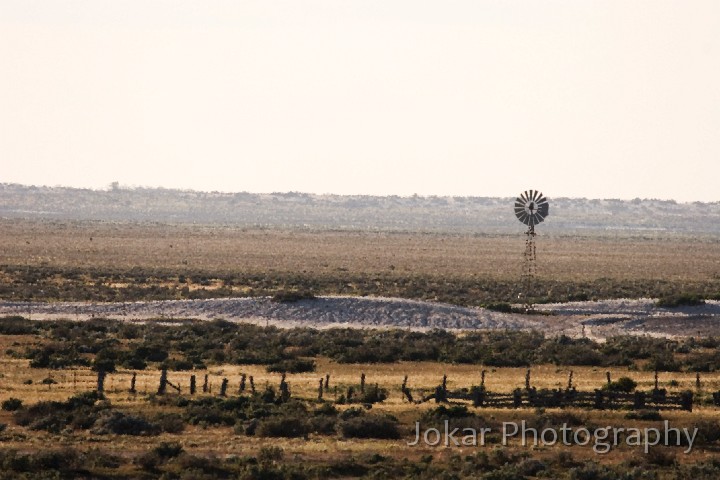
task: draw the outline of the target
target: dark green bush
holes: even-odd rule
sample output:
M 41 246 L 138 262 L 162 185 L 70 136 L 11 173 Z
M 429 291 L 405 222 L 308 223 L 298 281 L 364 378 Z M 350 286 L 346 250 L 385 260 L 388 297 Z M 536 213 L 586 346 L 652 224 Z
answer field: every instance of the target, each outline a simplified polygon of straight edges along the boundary
M 103 371 L 107 373 L 115 372 L 116 368 L 116 362 L 118 357 L 118 353 L 116 350 L 109 348 L 103 348 L 96 353 L 95 358 L 92 365 L 92 370 L 97 371 Z
M 15 411 L 21 408 L 23 403 L 21 399 L 14 398 L 11 397 L 3 401 L 1 405 L 2 409 L 8 411 Z
M 346 402 L 351 403 L 373 404 L 382 402 L 388 398 L 388 390 L 380 387 L 376 384 L 371 385 L 366 385 L 364 392 L 361 392 L 359 386 L 355 386 L 354 391 L 358 393 Z
M 480 305 L 484 308 L 489 310 L 501 312 L 506 313 L 512 313 L 513 311 L 511 304 L 504 302 L 498 302 L 496 303 L 491 303 Z
M 6 316 L 0 319 L 0 335 L 27 335 L 35 333 L 37 331 L 36 322 L 24 318 L 19 316 Z
M 625 477 L 620 475 L 610 468 L 605 466 L 600 465 L 594 462 L 587 462 L 580 466 L 570 469 L 569 474 L 569 480 L 620 480 L 626 478 L 633 478 L 631 477 Z
M 659 298 L 656 303 L 657 306 L 667 308 L 674 308 L 682 306 L 696 306 L 705 304 L 705 300 L 701 297 L 695 294 L 689 293 L 678 293 L 680 294 L 667 295 Z
M 259 450 L 257 458 L 259 462 L 264 463 L 275 462 L 283 459 L 284 451 L 282 447 L 276 446 L 265 446 Z
M 662 420 L 662 416 L 659 411 L 655 410 L 639 410 L 628 412 L 625 416 L 625 418 L 635 420 L 658 421 Z
M 339 429 L 344 438 L 364 438 L 387 439 L 396 439 L 400 437 L 400 433 L 397 420 L 392 417 L 387 415 L 369 414 L 365 414 L 342 420 L 339 424 Z
M 181 359 L 168 359 L 163 361 L 159 368 L 166 368 L 171 371 L 188 371 L 193 370 L 194 366 L 192 362 L 187 360 Z
M 312 292 L 308 291 L 281 291 L 272 296 L 272 301 L 280 303 L 291 303 L 303 300 L 313 300 L 317 298 Z
M 681 370 L 681 363 L 677 360 L 674 357 L 671 352 L 664 352 L 662 353 L 654 354 L 644 368 L 649 371 L 655 371 L 676 372 Z
M 180 433 L 184 430 L 186 425 L 181 415 L 176 413 L 164 413 L 154 417 L 153 423 L 159 427 L 162 432 L 174 434 Z
M 179 456 L 183 451 L 182 445 L 176 442 L 161 442 L 154 450 L 160 457 L 165 458 L 173 458 Z
M 302 359 L 296 358 L 292 359 L 287 359 L 267 365 L 267 372 L 288 373 L 293 374 L 311 372 L 315 371 L 316 366 L 314 361 L 309 359 Z
M 30 368 L 41 368 L 58 369 L 76 366 L 86 366 L 90 363 L 86 358 L 82 357 L 74 344 L 65 342 L 55 343 L 45 345 L 38 349 L 31 349 L 26 352 L 26 358 L 30 359 Z
M 95 392 L 86 392 L 73 396 L 64 402 L 48 401 L 39 402 L 33 405 L 16 410 L 13 415 L 17 425 L 26 426 L 32 430 L 44 430 L 57 434 L 66 428 L 73 428 L 86 429 L 93 425 L 102 411 L 106 409 L 107 405 L 96 405 L 95 402 L 101 397 Z
M 156 435 L 160 433 L 160 427 L 147 421 L 147 420 L 141 417 L 127 414 L 117 411 L 106 411 L 95 422 L 92 433 L 97 434 L 107 434 L 130 435 L 139 436 Z
M 635 390 L 637 383 L 629 377 L 620 377 L 619 379 L 612 382 L 603 386 L 603 389 L 613 391 L 629 393 Z
M 309 433 L 309 426 L 305 419 L 297 416 L 273 416 L 260 421 L 255 432 L 257 436 L 268 437 L 302 437 Z

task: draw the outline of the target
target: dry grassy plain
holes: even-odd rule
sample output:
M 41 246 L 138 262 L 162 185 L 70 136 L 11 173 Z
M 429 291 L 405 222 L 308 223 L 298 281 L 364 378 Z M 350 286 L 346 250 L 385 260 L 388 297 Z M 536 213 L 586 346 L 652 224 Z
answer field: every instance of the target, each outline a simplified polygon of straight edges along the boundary
M 515 279 L 521 271 L 524 236 L 520 227 L 515 236 L 428 234 L 285 230 L 208 226 L 2 220 L 0 224 L 1 264 L 14 265 L 124 269 L 133 267 L 230 273 L 239 271 L 311 273 L 318 274 L 345 272 L 356 274 L 434 275 Z M 544 236 L 541 228 L 537 241 L 539 277 L 557 280 L 587 281 L 603 278 L 622 280 L 651 279 L 695 282 L 717 280 L 720 276 L 720 239 L 712 238 L 633 236 Z

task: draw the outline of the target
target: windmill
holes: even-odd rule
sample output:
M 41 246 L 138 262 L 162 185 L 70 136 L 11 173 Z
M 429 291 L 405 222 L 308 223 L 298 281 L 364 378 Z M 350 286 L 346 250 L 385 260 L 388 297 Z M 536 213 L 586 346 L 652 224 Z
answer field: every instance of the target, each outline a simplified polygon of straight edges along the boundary
M 526 242 L 524 256 L 523 285 L 523 293 L 526 311 L 532 310 L 531 295 L 531 291 L 534 281 L 536 270 L 535 226 L 543 221 L 549 214 L 549 204 L 547 198 L 540 192 L 536 190 L 528 190 L 516 198 L 514 209 L 517 219 L 529 227 L 526 233 Z

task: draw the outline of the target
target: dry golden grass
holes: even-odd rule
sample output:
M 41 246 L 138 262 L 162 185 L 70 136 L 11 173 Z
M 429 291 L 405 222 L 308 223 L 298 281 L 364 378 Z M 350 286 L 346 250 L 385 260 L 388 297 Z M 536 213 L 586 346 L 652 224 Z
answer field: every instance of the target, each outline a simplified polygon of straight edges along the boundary
M 330 374 L 330 392 L 324 393 L 324 400 L 334 400 L 336 387 L 338 396 L 344 393 L 348 386 L 359 384 L 361 372 L 366 374 L 366 384 L 376 384 L 389 390 L 391 396 L 382 405 L 383 409 L 403 409 L 409 406 L 399 392 L 404 375 L 408 375 L 408 387 L 413 391 L 431 392 L 447 374 L 447 387 L 452 390 L 479 385 L 482 367 L 475 365 L 453 365 L 431 362 L 400 362 L 392 364 L 340 364 L 324 359 L 318 359 L 316 372 L 286 375 L 293 397 L 309 400 L 317 398 L 319 379 Z M 88 368 L 65 370 L 31 369 L 27 360 L 1 358 L 0 364 L 3 374 L 0 389 L 0 401 L 10 397 L 22 398 L 27 404 L 42 400 L 63 400 L 78 392 L 95 389 L 97 374 Z M 569 371 L 573 370 L 573 385 L 579 390 L 587 391 L 602 387 L 606 382 L 606 372 L 610 372 L 613 380 L 626 375 L 637 381 L 639 389 L 648 390 L 654 386 L 654 372 L 634 371 L 619 367 L 600 368 L 590 367 L 558 367 L 551 364 L 531 367 L 531 384 L 537 388 L 566 388 Z M 191 374 L 196 376 L 198 395 L 202 395 L 203 374 L 209 374 L 210 395 L 218 395 L 223 377 L 229 380 L 228 395 L 237 395 L 242 373 L 254 377 L 256 388 L 261 391 L 268 385 L 277 389 L 282 375 L 267 372 L 264 366 L 252 365 L 222 365 L 199 371 L 170 372 L 168 377 L 170 381 L 180 386 L 183 394 L 188 395 Z M 115 404 L 143 404 L 145 395 L 155 393 L 158 385 L 159 370 L 137 371 L 136 387 L 138 395 L 132 396 L 128 391 L 133 371 L 120 370 L 107 375 L 105 385 L 106 393 Z M 485 385 L 490 391 L 508 393 L 525 385 L 526 368 L 498 368 L 486 367 Z M 694 373 L 660 373 L 659 386 L 672 391 L 696 390 Z M 720 391 L 720 372 L 701 374 L 702 391 Z M 43 385 L 39 382 L 46 378 L 52 378 L 59 383 L 52 385 Z M 675 381 L 678 385 L 671 386 L 670 381 Z M 34 383 L 24 384 L 29 379 Z M 250 389 L 248 380 L 246 392 Z
M 475 448 L 411 447 L 406 444 L 413 439 L 410 430 L 401 440 L 347 440 L 332 436 L 311 436 L 308 440 L 257 438 L 234 434 L 232 427 L 208 427 L 190 426 L 180 435 L 165 434 L 155 437 L 98 436 L 85 432 L 63 435 L 27 431 L 13 426 L 10 412 L 0 411 L 0 422 L 9 423 L 10 440 L 5 442 L 7 446 L 24 450 L 32 450 L 50 444 L 84 449 L 92 446 L 129 457 L 152 448 L 164 441 L 178 441 L 187 450 L 196 454 L 219 455 L 255 455 L 263 446 L 282 446 L 288 459 L 295 455 L 316 460 L 338 459 L 342 456 L 392 452 L 393 457 L 417 459 L 430 453 L 440 459 L 457 454 L 472 454 L 480 450 L 492 450 L 493 444 Z M 476 366 L 429 363 L 368 364 L 348 365 L 319 359 L 317 372 L 289 375 L 287 379 L 294 396 L 310 400 L 316 398 L 319 378 L 328 372 L 331 376 L 331 392 L 324 397 L 332 400 L 335 385 L 342 391 L 349 385 L 358 385 L 360 373 L 365 372 L 367 384 L 376 383 L 390 390 L 390 398 L 385 402 L 374 406 L 373 410 L 391 413 L 407 425 L 412 425 L 422 412 L 435 407 L 433 402 L 413 406 L 401 398 L 399 387 L 404 375 L 409 375 L 409 385 L 414 392 L 420 389 L 430 390 L 439 383 L 443 374 L 448 374 L 448 387 L 452 389 L 479 384 L 480 368 Z M 22 398 L 27 405 L 42 400 L 63 400 L 76 393 L 95 388 L 96 374 L 88 369 L 57 371 L 28 368 L 27 361 L 3 358 L 0 363 L 3 374 L 0 390 L 0 401 L 11 397 Z M 156 391 L 159 375 L 157 370 L 138 372 L 136 396 L 128 392 L 132 372 L 122 371 L 108 375 L 106 382 L 106 396 L 119 408 L 151 414 L 161 411 L 181 411 L 174 407 L 157 406 L 147 402 L 147 395 Z M 262 366 L 224 365 L 208 369 L 213 396 L 217 394 L 222 378 L 230 379 L 229 395 L 236 395 L 241 373 L 252 375 L 259 390 L 267 384 L 277 387 L 281 375 L 267 372 Z M 487 369 L 486 384 L 490 390 L 507 392 L 524 385 L 525 369 L 518 368 Z M 586 417 L 589 425 L 656 426 L 654 422 L 628 421 L 622 411 L 570 411 Z M 532 368 L 532 384 L 539 388 L 566 387 L 568 370 L 549 365 Z M 718 409 L 698 407 L 693 413 L 674 411 L 662 412 L 662 416 L 676 427 L 688 426 L 702 418 L 720 419 Z M 625 446 L 602 456 L 595 455 L 591 448 L 574 446 L 569 448 L 576 459 L 590 459 L 613 463 L 621 462 L 637 454 L 636 450 Z M 483 418 L 497 424 L 531 419 L 536 413 L 532 410 L 488 409 L 477 410 Z M 574 368 L 574 382 L 578 389 L 585 390 L 600 387 L 605 381 L 605 369 Z M 660 385 L 671 390 L 694 389 L 695 379 L 693 374 L 662 374 Z M 633 372 L 620 368 L 610 368 L 611 375 L 615 378 L 624 375 L 634 378 L 644 390 L 653 386 L 653 372 Z M 714 391 L 720 388 L 720 372 L 702 376 L 703 390 Z M 171 372 L 168 378 L 187 392 L 191 372 Z M 680 462 L 696 462 L 713 455 L 701 448 L 689 455 L 677 455 Z M 564 446 L 531 448 L 535 458 L 556 455 Z M 49 376 L 60 382 L 50 387 L 36 384 Z M 203 372 L 196 372 L 200 391 Z M 667 387 L 672 378 L 680 383 L 675 387 Z M 525 450 L 521 445 L 511 443 L 511 449 Z M 25 379 L 33 379 L 33 385 L 23 385 Z

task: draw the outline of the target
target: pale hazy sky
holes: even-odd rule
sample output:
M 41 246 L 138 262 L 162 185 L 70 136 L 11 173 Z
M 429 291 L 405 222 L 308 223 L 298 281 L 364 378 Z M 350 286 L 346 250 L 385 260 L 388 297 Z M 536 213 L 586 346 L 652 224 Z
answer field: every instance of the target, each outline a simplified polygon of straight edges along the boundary
M 649 198 L 720 201 L 720 1 L 511 1 L 330 0 L 326 1 L 48 0 L 0 0 L 0 182 L 103 188 L 114 180 L 124 184 L 228 191 L 507 196 L 536 187 L 550 197 Z

